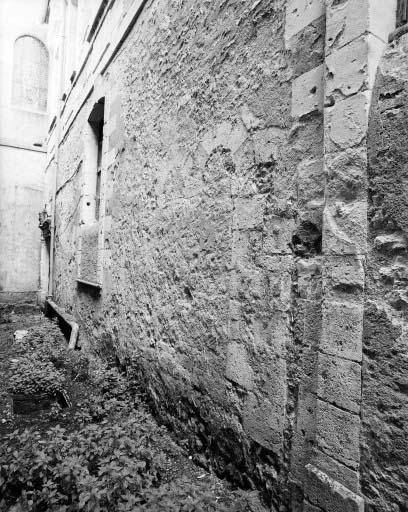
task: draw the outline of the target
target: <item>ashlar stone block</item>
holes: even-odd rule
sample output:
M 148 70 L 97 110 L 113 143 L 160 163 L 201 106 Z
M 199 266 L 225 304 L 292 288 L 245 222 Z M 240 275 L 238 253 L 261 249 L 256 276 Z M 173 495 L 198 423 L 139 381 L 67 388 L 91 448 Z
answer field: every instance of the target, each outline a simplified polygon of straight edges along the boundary
M 304 474 L 305 462 L 310 459 L 310 446 L 314 445 L 316 420 L 315 419 L 316 413 L 316 394 L 306 390 L 301 383 L 299 390 L 299 397 L 295 431 L 292 440 L 291 463 L 291 471 L 294 476 L 301 481 Z
M 360 472 L 349 468 L 340 462 L 339 462 L 325 453 L 317 449 L 314 449 L 311 458 L 308 462 L 309 462 L 321 470 L 334 480 L 340 483 L 353 492 L 358 493 L 360 488 Z
M 291 268 L 293 264 L 292 256 L 270 256 L 264 258 L 263 263 L 264 269 L 267 273 L 268 289 L 268 304 L 271 309 L 274 310 L 286 311 L 290 309 L 291 299 L 291 289 L 292 285 Z
M 251 392 L 246 398 L 244 406 L 243 419 L 243 426 L 244 430 L 252 439 L 265 448 L 279 454 L 282 448 L 283 438 L 283 433 L 285 418 L 285 400 L 281 400 L 276 403 L 272 403 L 268 400 L 264 398 L 258 397 Z
M 325 167 L 327 178 L 326 196 L 329 201 L 342 201 L 346 203 L 360 200 L 365 201 L 367 192 L 367 152 L 365 147 L 349 149 L 339 152 L 327 154 L 325 158 Z
M 317 402 L 317 418 L 316 441 L 317 445 L 321 450 L 347 466 L 354 469 L 358 469 L 360 461 L 360 416 L 340 409 L 319 399 Z
M 349 43 L 366 33 L 370 33 L 385 42 L 388 40 L 388 35 L 395 27 L 396 0 L 353 0 L 349 0 L 345 2 L 328 7 L 327 12 L 326 53 L 328 53 Z
M 328 203 L 324 211 L 323 222 L 323 252 L 328 255 L 365 255 L 367 252 L 367 232 L 368 228 L 367 221 L 367 203 L 363 201 L 357 201 L 349 204 L 341 202 Z
M 341 149 L 346 149 L 360 145 L 366 136 L 368 123 L 368 114 L 371 97 L 370 91 L 365 91 L 354 95 L 343 100 L 337 101 L 334 106 L 326 108 L 327 128 L 325 144 L 327 152 L 332 152 Z
M 345 293 L 356 293 L 363 291 L 365 283 L 364 256 L 354 255 L 336 256 L 326 256 L 323 271 L 324 288 L 327 295 L 336 293 L 340 294 Z
M 332 512 L 364 512 L 364 502 L 363 498 L 330 477 L 322 471 L 310 464 L 306 465 L 307 475 L 305 486 L 305 494 L 308 500 L 324 510 Z
M 319 357 L 318 370 L 318 396 L 323 400 L 342 408 L 358 414 L 360 412 L 361 392 L 361 367 L 359 363 L 320 353 Z
M 244 346 L 234 342 L 228 345 L 227 352 L 227 358 L 225 374 L 226 378 L 231 381 L 234 382 L 243 388 L 249 390 L 253 389 L 253 372 L 248 360 L 248 355 Z
M 322 330 L 322 314 L 320 301 L 305 301 L 305 315 L 303 325 L 303 344 L 312 348 L 316 349 L 321 338 Z
M 350 96 L 362 90 L 367 87 L 368 44 L 366 38 L 362 37 L 345 46 L 326 57 L 326 97 L 336 92 L 340 92 L 343 96 Z
M 325 11 L 325 4 L 324 0 L 288 0 L 287 5 L 286 15 L 285 38 L 287 43 L 291 37 L 300 31 L 316 19 L 324 15 Z
M 325 182 L 325 175 L 323 161 L 322 159 L 308 159 L 300 162 L 297 169 L 298 195 L 298 199 L 300 207 L 307 208 L 320 208 L 323 204 L 324 200 Z
M 329 355 L 341 357 L 353 361 L 361 362 L 362 358 L 363 309 L 363 305 L 356 303 L 345 303 L 330 301 L 327 301 L 323 307 L 321 351 Z
M 265 317 L 260 317 L 253 321 L 253 346 L 258 353 L 266 348 L 275 354 L 284 357 L 287 345 L 290 341 L 291 332 L 290 331 L 290 318 L 287 312 L 276 310 L 274 310 Z
M 369 33 L 349 43 L 326 57 L 326 87 L 325 92 L 327 97 L 340 93 L 344 96 L 350 96 L 358 92 L 373 88 L 379 63 L 383 54 L 385 47 L 385 43 Z
M 324 84 L 323 80 L 324 74 L 324 66 L 320 65 L 295 79 L 292 85 L 292 117 L 299 118 L 312 112 L 323 110 L 323 101 L 324 95 L 323 88 Z

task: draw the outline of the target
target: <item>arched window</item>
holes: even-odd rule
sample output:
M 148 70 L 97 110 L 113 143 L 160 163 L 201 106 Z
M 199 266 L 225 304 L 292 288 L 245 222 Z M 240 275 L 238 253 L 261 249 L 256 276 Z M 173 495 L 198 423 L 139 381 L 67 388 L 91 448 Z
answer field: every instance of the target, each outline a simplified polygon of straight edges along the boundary
M 44 44 L 39 40 L 31 36 L 22 36 L 15 41 L 14 48 L 13 75 L 12 100 L 13 104 L 38 110 L 46 111 L 47 107 L 48 73 L 48 52 Z

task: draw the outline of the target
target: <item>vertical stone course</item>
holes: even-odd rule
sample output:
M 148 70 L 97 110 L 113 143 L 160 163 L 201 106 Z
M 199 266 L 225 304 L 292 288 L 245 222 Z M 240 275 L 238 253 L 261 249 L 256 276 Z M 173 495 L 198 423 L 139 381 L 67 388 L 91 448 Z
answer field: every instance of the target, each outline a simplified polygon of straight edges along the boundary
M 378 22 L 379 9 L 376 1 L 350 1 L 328 4 L 326 13 L 325 108 L 325 167 L 327 180 L 323 226 L 323 299 L 322 332 L 318 362 L 316 433 L 316 449 L 313 454 L 314 466 L 310 466 L 305 490 L 308 501 L 326 510 L 363 510 L 364 502 L 355 492 L 359 495 L 360 445 L 360 432 L 361 374 L 365 279 L 364 274 L 364 260 L 367 254 L 367 187 L 366 168 L 368 113 L 370 108 L 374 78 L 384 44 L 378 39 L 379 31 L 388 29 L 388 17 Z M 333 470 L 336 463 L 330 464 L 328 457 L 337 461 L 338 468 Z

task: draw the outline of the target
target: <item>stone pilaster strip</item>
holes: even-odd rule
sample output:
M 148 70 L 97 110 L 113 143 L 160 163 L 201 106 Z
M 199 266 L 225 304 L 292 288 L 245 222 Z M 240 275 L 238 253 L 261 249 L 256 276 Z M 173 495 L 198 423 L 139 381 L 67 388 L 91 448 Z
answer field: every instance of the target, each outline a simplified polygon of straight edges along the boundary
M 388 33 L 392 28 L 393 6 L 373 0 L 348 0 L 340 3 L 329 2 L 326 9 L 326 57 L 324 75 L 325 170 L 326 174 L 325 206 L 323 224 L 323 300 L 322 333 L 319 350 L 317 374 L 316 449 L 311 464 L 307 465 L 307 477 L 305 483 L 305 511 L 311 504 L 327 512 L 353 511 L 358 512 L 365 508 L 359 487 L 360 462 L 362 329 L 364 312 L 364 263 L 367 252 L 367 151 L 366 138 L 372 89 L 377 68 Z

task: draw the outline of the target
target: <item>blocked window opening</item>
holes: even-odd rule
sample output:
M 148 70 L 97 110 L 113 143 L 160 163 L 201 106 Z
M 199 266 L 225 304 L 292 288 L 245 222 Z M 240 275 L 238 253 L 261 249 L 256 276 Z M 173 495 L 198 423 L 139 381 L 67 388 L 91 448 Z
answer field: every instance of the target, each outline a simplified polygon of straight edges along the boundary
M 44 44 L 36 38 L 31 36 L 21 36 L 14 42 L 13 65 L 12 104 L 20 106 L 30 108 L 42 111 L 46 111 L 47 107 L 48 83 L 48 73 L 49 59 L 48 52 Z
M 104 114 L 105 99 L 101 98 L 95 105 L 88 120 L 93 134 L 93 139 L 95 147 L 95 153 L 96 157 L 95 166 L 95 219 L 98 221 L 100 217 L 101 191 L 102 162 L 103 150 L 103 136 Z

